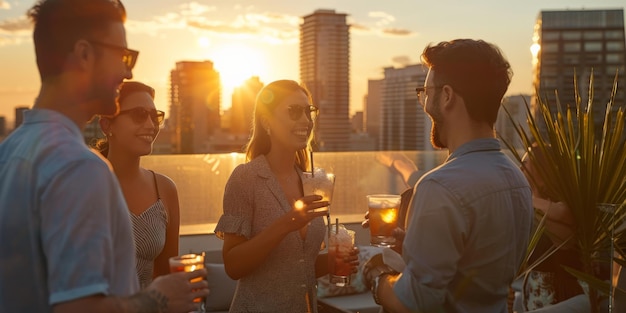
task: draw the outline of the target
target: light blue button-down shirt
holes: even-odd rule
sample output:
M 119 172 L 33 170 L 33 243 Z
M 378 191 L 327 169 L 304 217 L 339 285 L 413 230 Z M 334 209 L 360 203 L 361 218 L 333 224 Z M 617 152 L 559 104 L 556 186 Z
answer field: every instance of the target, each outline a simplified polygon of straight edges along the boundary
M 52 305 L 91 295 L 99 294 L 124 296 L 133 294 L 139 289 L 135 270 L 135 255 L 129 213 L 117 181 L 106 162 L 85 146 L 79 127 L 65 116 L 55 111 L 37 109 L 25 112 L 23 125 L 14 131 L 0 146 L 0 312 L 51 312 Z
M 407 231 L 403 246 L 403 257 L 407 265 L 394 287 L 394 292 L 403 304 L 412 310 L 421 312 L 442 309 L 459 312 L 493 313 L 506 312 L 507 308 L 506 301 L 508 289 L 521 263 L 529 241 L 533 213 L 531 190 L 526 179 L 519 169 L 500 149 L 498 139 L 480 139 L 464 144 L 451 154 L 444 164 L 424 175 L 416 185 L 407 220 Z

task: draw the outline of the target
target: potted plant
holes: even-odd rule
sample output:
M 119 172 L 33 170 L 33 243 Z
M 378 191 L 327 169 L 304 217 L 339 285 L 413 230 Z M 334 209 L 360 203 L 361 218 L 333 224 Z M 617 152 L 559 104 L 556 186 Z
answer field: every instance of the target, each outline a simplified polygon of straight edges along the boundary
M 614 292 L 624 292 L 616 289 L 608 281 L 598 278 L 593 269 L 604 263 L 607 268 L 612 264 L 613 255 L 625 256 L 624 245 L 619 243 L 626 243 L 626 233 L 623 226 L 626 210 L 626 160 L 624 106 L 617 108 L 614 101 L 617 90 L 617 74 L 614 82 L 609 101 L 606 105 L 606 112 L 600 136 L 596 135 L 593 106 L 600 104 L 593 103 L 593 75 L 590 76 L 588 91 L 589 97 L 584 104 L 578 92 L 578 84 L 575 78 L 576 102 L 574 107 L 562 108 L 557 95 L 556 112 L 552 109 L 545 100 L 538 97 L 537 113 L 534 117 L 527 103 L 528 125 L 528 132 L 507 113 L 523 143 L 530 160 L 537 157 L 530 148 L 534 144 L 536 150 L 543 154 L 547 165 L 539 167 L 537 171 L 546 186 L 563 197 L 575 220 L 576 226 L 572 239 L 580 256 L 583 270 L 579 271 L 569 268 L 564 269 L 589 286 L 587 292 L 592 312 L 598 312 L 601 296 L 608 296 L 610 301 Z M 537 240 L 544 230 L 543 221 L 539 213 L 539 225 L 531 238 L 528 255 L 532 254 Z M 514 156 L 521 163 L 523 155 L 509 143 L 503 140 Z M 525 263 L 520 273 L 525 274 L 537 264 Z M 541 130 L 538 122 L 541 118 L 545 123 L 545 133 Z M 615 258 L 620 265 L 626 266 L 622 259 Z M 541 256 L 536 262 L 544 261 L 547 256 Z M 554 246 L 552 252 L 561 247 Z

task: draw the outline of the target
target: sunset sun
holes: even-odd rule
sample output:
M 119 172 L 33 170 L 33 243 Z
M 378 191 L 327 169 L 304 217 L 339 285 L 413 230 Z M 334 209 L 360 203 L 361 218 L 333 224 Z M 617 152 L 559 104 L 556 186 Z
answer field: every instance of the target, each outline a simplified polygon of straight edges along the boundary
M 232 89 L 240 85 L 246 80 L 253 76 L 263 76 L 267 71 L 265 67 L 265 61 L 262 53 L 250 47 L 243 44 L 229 44 L 231 45 L 218 46 L 212 47 L 209 59 L 214 62 L 214 66 L 220 74 L 220 78 L 222 83 L 225 96 L 232 92 Z

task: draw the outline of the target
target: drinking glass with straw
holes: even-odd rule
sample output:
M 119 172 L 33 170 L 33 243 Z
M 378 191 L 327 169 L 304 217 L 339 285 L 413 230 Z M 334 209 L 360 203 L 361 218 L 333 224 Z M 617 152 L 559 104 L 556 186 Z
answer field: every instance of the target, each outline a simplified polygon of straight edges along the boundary
M 333 194 L 335 182 L 335 175 L 332 173 L 327 173 L 323 168 L 314 168 L 313 150 L 309 151 L 310 156 L 311 172 L 303 172 L 303 190 L 305 195 L 316 194 L 322 196 L 322 201 L 327 201 L 331 202 Z M 328 206 L 326 215 L 328 228 L 328 233 L 330 234 L 331 225 L 330 218 L 330 206 Z

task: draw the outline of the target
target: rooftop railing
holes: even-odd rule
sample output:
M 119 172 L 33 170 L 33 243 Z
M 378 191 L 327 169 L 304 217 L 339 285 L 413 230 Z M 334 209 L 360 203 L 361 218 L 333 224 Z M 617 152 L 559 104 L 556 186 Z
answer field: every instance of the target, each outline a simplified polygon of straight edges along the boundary
M 225 184 L 234 168 L 245 161 L 245 155 L 236 153 L 226 154 L 179 155 L 153 155 L 142 158 L 142 166 L 169 176 L 178 186 L 180 209 L 180 235 L 192 235 L 211 234 L 222 213 L 222 202 Z M 316 152 L 314 157 L 315 167 L 320 167 L 337 175 L 330 213 L 332 218 L 338 217 L 344 223 L 355 223 L 361 221 L 367 209 L 366 195 L 377 193 L 399 194 L 408 188 L 399 174 L 376 161 L 376 154 L 381 152 Z M 420 170 L 427 171 L 432 169 L 445 161 L 448 152 L 442 151 L 403 151 L 403 153 L 417 165 Z

